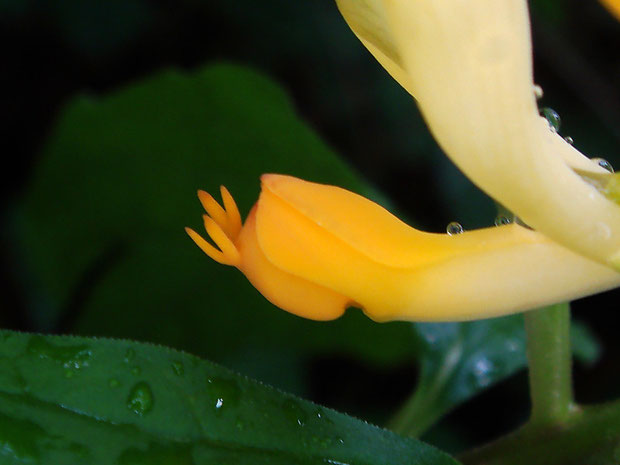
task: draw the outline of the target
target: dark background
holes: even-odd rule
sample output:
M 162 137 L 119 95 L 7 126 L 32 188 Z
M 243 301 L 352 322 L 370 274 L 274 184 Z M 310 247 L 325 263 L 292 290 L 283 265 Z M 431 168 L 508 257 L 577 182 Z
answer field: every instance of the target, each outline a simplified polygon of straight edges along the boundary
M 0 241 L 0 320 L 6 328 L 35 331 L 40 329 L 29 316 L 28 291 L 13 253 L 14 239 L 10 233 L 10 212 L 27 188 L 29 176 L 64 104 L 76 94 L 104 95 L 167 67 L 189 70 L 220 60 L 256 67 L 277 81 L 292 97 L 299 113 L 318 134 L 378 189 L 390 197 L 396 209 L 420 229 L 442 232 L 449 221 L 458 220 L 466 229 L 491 225 L 495 215 L 494 205 L 451 165 L 428 134 L 411 98 L 391 80 L 354 37 L 339 14 L 333 0 L 240 0 L 236 1 L 204 0 L 150 1 L 144 0 L 0 0 L 0 38 L 2 57 L 0 77 L 3 166 L 0 172 L 0 220 L 3 226 Z M 541 105 L 553 107 L 562 116 L 562 134 L 572 136 L 578 149 L 592 157 L 602 157 L 620 167 L 620 55 L 620 25 L 594 0 L 533 0 L 532 6 L 536 80 L 545 91 Z M 311 399 L 357 415 L 377 418 L 375 411 L 396 406 L 407 394 L 416 369 L 408 365 L 379 370 L 337 355 L 313 359 L 309 373 Z M 620 395 L 620 346 L 617 335 L 618 290 L 573 303 L 574 315 L 588 324 L 605 348 L 599 361 L 591 367 L 576 366 L 577 399 L 586 402 L 602 401 Z M 451 435 L 454 443 L 484 440 L 522 421 L 527 402 L 525 374 L 501 383 L 452 413 L 444 423 L 452 427 L 436 429 L 434 435 Z M 467 430 L 467 418 L 489 427 L 477 432 Z M 60 333 L 73 332 L 70 325 L 56 329 Z

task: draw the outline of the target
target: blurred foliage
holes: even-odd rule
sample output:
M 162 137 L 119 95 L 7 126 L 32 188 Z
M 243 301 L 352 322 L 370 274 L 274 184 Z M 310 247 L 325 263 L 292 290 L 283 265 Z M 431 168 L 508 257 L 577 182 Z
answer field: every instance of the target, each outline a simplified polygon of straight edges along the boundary
M 0 14 L 14 20 L 28 14 L 32 14 L 44 18 L 45 23 L 54 28 L 77 50 L 91 56 L 114 53 L 120 49 L 127 42 L 135 39 L 152 25 L 154 18 L 153 6 L 146 0 L 0 0 Z
M 309 322 L 275 309 L 258 294 L 236 270 L 216 265 L 189 240 L 181 228 L 201 223 L 201 209 L 194 192 L 199 187 L 216 193 L 218 184 L 226 184 L 246 213 L 258 197 L 260 173 L 278 172 L 345 186 L 369 195 L 359 178 L 300 122 L 286 96 L 264 76 L 237 66 L 219 65 L 189 75 L 167 72 L 100 100 L 82 97 L 68 106 L 38 166 L 18 216 L 18 236 L 24 259 L 34 272 L 32 289 L 39 289 L 36 316 L 39 328 L 146 340 L 177 347 L 233 367 L 251 354 L 283 354 L 276 358 L 304 357 L 311 353 L 339 350 L 378 362 L 396 362 L 412 355 L 410 332 L 405 324 L 378 325 L 356 314 L 329 324 Z M 269 379 L 271 358 L 259 361 L 247 373 L 282 385 L 283 381 Z M 303 373 L 283 370 L 279 376 L 299 376 Z M 299 389 L 300 383 L 284 383 L 288 388 Z

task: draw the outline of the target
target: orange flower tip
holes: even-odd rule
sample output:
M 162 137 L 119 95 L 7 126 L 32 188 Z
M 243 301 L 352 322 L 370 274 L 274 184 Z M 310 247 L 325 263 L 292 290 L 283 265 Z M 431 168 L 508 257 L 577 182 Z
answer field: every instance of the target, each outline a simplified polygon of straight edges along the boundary
M 279 174 L 270 173 L 266 173 L 266 174 L 261 175 L 260 179 L 261 181 L 261 185 L 269 185 L 273 183 L 273 182 L 277 182 L 280 179 L 287 178 L 291 177 L 290 176 Z
M 200 201 L 204 209 L 213 220 L 225 231 L 227 235 L 234 237 L 233 230 L 231 226 L 228 212 L 214 199 L 212 195 L 205 191 L 199 189 L 198 196 Z
M 214 220 L 206 214 L 203 215 L 204 225 L 207 232 L 212 240 L 217 246 L 223 254 L 226 260 L 226 264 L 236 266 L 240 265 L 241 259 L 240 254 L 237 248 L 225 230 Z
M 225 186 L 220 186 L 220 191 L 227 218 L 227 227 L 229 235 L 233 240 L 237 238 L 242 228 L 242 219 L 237 205 L 233 197 Z
M 237 251 L 231 252 L 227 249 L 226 252 L 219 250 L 211 244 L 200 235 L 190 228 L 185 228 L 186 232 L 198 247 L 207 255 L 218 263 L 231 266 L 237 266 L 240 259 Z

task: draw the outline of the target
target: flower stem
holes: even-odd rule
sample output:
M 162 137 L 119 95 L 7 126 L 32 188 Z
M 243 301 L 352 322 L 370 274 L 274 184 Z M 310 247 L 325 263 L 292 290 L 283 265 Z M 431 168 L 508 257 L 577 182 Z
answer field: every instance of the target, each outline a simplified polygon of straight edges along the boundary
M 483 447 L 461 454 L 458 458 L 465 465 L 546 465 L 591 464 L 610 465 L 619 463 L 620 455 L 620 400 L 607 404 L 583 407 L 575 412 L 560 428 L 550 424 L 537 426 L 529 423 L 519 430 Z
M 418 387 L 404 405 L 388 423 L 386 426 L 388 429 L 404 436 L 418 437 L 424 432 L 440 418 L 443 412 L 439 410 L 433 401 L 436 397 L 433 392 L 429 392 L 429 389 L 421 389 Z
M 571 372 L 572 364 L 570 338 L 570 309 L 568 303 L 561 303 L 525 313 L 525 324 L 527 343 L 527 355 L 529 366 L 529 379 L 532 408 L 530 423 L 540 425 L 565 422 L 575 409 L 573 396 Z

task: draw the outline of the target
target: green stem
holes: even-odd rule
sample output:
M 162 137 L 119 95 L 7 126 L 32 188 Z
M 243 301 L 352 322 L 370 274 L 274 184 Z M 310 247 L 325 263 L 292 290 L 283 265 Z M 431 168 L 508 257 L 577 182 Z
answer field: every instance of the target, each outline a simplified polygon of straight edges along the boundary
M 429 397 L 426 392 L 422 392 L 420 389 L 416 389 L 403 406 L 388 423 L 386 426 L 388 429 L 404 436 L 418 437 L 437 421 L 441 414 L 433 403 L 429 401 Z
M 529 379 L 532 408 L 530 423 L 534 425 L 556 424 L 566 421 L 575 408 L 573 398 L 571 371 L 572 365 L 570 338 L 570 309 L 568 303 L 562 303 L 525 313 L 525 324 L 527 340 L 527 354 L 529 366 Z
M 465 453 L 458 457 L 464 465 L 575 465 L 592 464 L 607 465 L 618 464 L 620 460 L 620 400 L 612 403 L 576 409 L 567 421 L 561 425 L 541 425 L 529 424 L 521 429 L 486 446 Z

